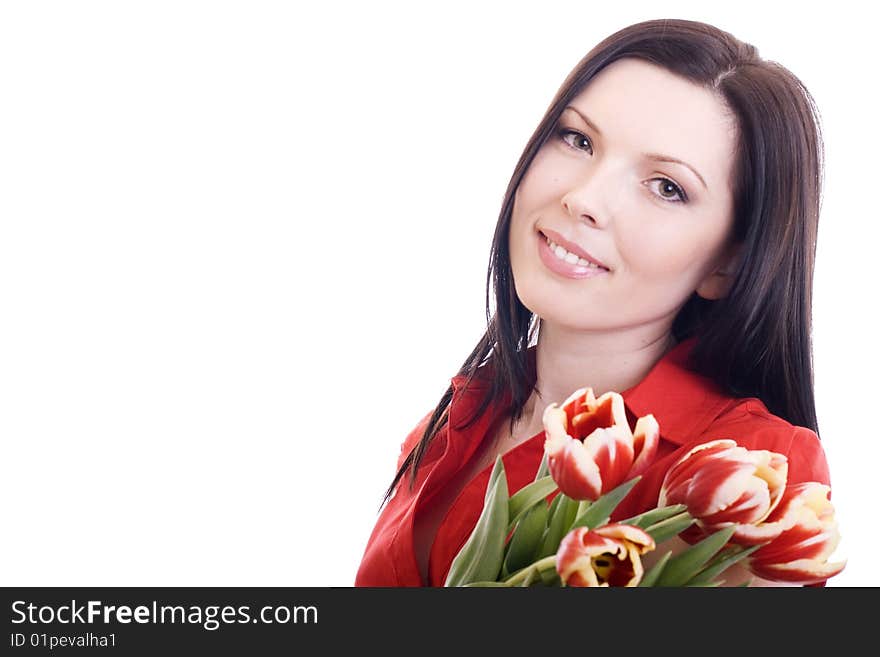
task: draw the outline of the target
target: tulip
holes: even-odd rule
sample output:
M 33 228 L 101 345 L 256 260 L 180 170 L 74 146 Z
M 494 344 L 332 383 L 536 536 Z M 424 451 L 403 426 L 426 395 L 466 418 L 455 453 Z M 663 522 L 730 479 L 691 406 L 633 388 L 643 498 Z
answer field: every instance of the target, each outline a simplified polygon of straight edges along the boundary
M 608 392 L 596 399 L 591 388 L 583 388 L 576 391 L 560 406 L 554 403 L 546 408 L 542 417 L 545 430 L 545 446 L 550 474 L 562 493 L 575 500 L 594 500 L 623 482 L 640 474 L 654 459 L 659 439 L 659 426 L 653 415 L 646 415 L 637 420 L 634 430 L 630 428 L 622 396 L 615 392 Z
M 730 541 L 746 545 L 762 543 L 776 538 L 790 523 L 785 518 L 771 519 L 770 515 L 780 502 L 786 487 L 788 464 L 785 456 L 765 450 L 747 450 L 729 439 L 720 439 L 701 444 L 690 450 L 669 469 L 662 483 L 659 498 L 659 507 L 683 503 L 704 535 L 732 525 L 738 526 Z
M 774 539 L 747 557 L 746 565 L 753 574 L 769 580 L 799 584 L 810 584 L 824 581 L 842 571 L 847 561 L 829 563 L 828 559 L 837 547 L 840 537 L 833 507 L 830 501 L 830 487 L 817 482 L 808 482 L 788 486 L 781 501 L 768 520 L 784 525 L 785 529 Z
M 561 541 L 556 556 L 556 568 L 564 585 L 580 587 L 637 586 L 641 580 L 644 573 L 640 555 L 656 548 L 652 537 L 639 527 L 623 524 L 608 524 L 594 529 L 579 527 L 569 532 Z

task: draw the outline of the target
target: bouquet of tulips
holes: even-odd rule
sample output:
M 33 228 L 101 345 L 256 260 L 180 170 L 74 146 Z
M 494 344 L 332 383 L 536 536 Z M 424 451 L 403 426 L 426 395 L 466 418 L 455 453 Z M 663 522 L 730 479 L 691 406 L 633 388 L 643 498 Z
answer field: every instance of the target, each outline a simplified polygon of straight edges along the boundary
M 610 516 L 656 456 L 660 429 L 653 415 L 642 416 L 631 429 L 620 393 L 608 392 L 597 399 L 590 388 L 577 389 L 562 405 L 552 404 L 544 411 L 545 451 L 534 481 L 510 496 L 502 459 L 497 457 L 485 494 L 483 510 L 472 533 L 451 564 L 445 586 L 717 586 L 723 583 L 723 572 L 740 561 L 751 575 L 780 583 L 807 584 L 821 582 L 841 572 L 846 562 L 828 562 L 840 539 L 828 486 L 815 482 L 787 485 L 787 457 L 765 450 L 747 450 L 731 439 L 712 440 L 692 448 L 667 471 L 656 508 L 618 522 L 609 522 Z M 663 543 L 680 536 L 686 548 L 675 553 Z M 654 550 L 659 557 L 646 571 L 641 558 Z

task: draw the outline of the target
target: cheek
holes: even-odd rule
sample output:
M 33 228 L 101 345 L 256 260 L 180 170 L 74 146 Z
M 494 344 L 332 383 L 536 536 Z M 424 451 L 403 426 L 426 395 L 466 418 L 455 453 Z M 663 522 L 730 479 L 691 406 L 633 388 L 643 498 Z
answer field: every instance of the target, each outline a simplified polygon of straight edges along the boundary
M 531 170 L 523 177 L 514 194 L 511 215 L 509 236 L 511 254 L 521 250 L 530 242 L 534 232 L 534 225 L 539 216 L 554 212 L 551 206 L 554 198 L 551 186 L 545 183 L 533 166 Z
M 515 201 L 530 212 L 538 208 L 545 207 L 558 201 L 564 193 L 564 182 L 561 175 L 567 170 L 548 153 L 542 149 L 533 159 L 518 186 L 514 197 Z
M 688 274 L 695 278 L 699 277 L 707 259 L 707 243 L 704 236 L 693 234 L 693 231 L 681 229 L 672 230 L 669 226 L 658 225 L 647 227 L 643 224 L 639 229 L 630 231 L 618 241 L 622 260 L 633 274 L 657 279 L 680 278 Z

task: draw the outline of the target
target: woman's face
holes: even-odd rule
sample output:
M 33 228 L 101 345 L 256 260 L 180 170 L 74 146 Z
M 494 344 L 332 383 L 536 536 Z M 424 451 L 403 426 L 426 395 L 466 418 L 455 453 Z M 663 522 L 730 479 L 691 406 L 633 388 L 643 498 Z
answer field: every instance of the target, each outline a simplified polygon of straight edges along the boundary
M 676 313 L 695 291 L 708 299 L 722 296 L 730 278 L 715 272 L 737 254 L 727 246 L 733 223 L 730 181 L 737 125 L 718 96 L 653 64 L 631 58 L 615 61 L 598 74 L 563 113 L 554 132 L 534 158 L 515 194 L 509 237 L 510 257 L 516 291 L 524 305 L 544 320 L 583 330 L 645 327 L 668 331 Z M 608 267 L 602 270 L 586 267 L 574 252 L 589 256 Z M 548 243 L 548 237 L 557 245 L 565 246 L 569 254 Z M 550 248 L 565 256 L 561 261 Z

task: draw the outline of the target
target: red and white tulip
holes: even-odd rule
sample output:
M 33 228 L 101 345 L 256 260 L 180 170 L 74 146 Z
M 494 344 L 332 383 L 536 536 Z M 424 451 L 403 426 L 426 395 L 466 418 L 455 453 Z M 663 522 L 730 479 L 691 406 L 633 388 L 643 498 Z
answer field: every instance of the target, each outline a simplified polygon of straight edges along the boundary
M 544 410 L 545 445 L 550 473 L 562 493 L 576 500 L 594 500 L 627 480 L 640 474 L 653 461 L 659 440 L 659 425 L 652 414 L 638 418 L 634 429 L 630 428 L 622 396 L 615 392 L 608 392 L 596 399 L 591 388 L 583 388 L 574 392 L 562 405 L 551 404 Z
M 800 584 L 809 584 L 821 582 L 841 572 L 847 561 L 829 563 L 828 559 L 837 547 L 840 539 L 834 508 L 830 501 L 830 487 L 816 482 L 788 485 L 780 503 L 768 519 L 772 523 L 777 523 L 785 527 L 778 536 L 749 556 L 746 565 L 752 573 L 765 579 Z
M 637 587 L 644 573 L 640 555 L 656 548 L 652 537 L 639 527 L 622 524 L 608 524 L 591 530 L 586 527 L 579 527 L 569 532 L 561 541 L 556 556 L 556 568 L 564 585 L 579 587 Z
M 689 451 L 670 468 L 662 484 L 659 497 L 659 506 L 685 504 L 697 527 L 707 534 L 732 525 L 738 525 L 731 541 L 742 544 L 756 544 L 769 541 L 778 536 L 787 526 L 787 518 L 769 518 L 779 504 L 786 488 L 788 465 L 786 456 L 765 450 L 749 450 L 728 439 L 719 439 L 700 444 Z

